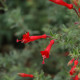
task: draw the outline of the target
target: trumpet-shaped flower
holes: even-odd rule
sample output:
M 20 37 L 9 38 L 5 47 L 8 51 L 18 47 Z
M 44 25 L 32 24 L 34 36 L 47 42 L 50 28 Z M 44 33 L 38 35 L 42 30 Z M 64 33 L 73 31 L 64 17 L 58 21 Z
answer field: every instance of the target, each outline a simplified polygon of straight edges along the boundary
M 48 0 L 55 3 L 56 3 L 56 4 L 64 6 L 68 8 L 68 9 L 72 9 L 73 7 L 73 5 L 71 4 L 69 4 L 65 2 L 62 0 Z
M 77 74 L 74 78 L 74 80 L 79 80 L 78 76 Z
M 76 71 L 75 70 L 76 66 L 73 66 L 70 71 L 69 73 L 71 74 L 69 75 L 73 75 Z
M 54 40 L 51 40 L 50 43 L 45 50 L 40 52 L 43 58 L 43 60 L 42 64 L 45 64 L 44 60 L 46 59 L 44 58 L 49 58 L 50 50 L 53 44 L 54 44 Z
M 22 40 L 18 40 L 17 38 L 16 42 L 22 41 L 20 42 L 25 43 L 31 42 L 42 38 L 46 39 L 44 38 L 51 37 L 46 35 L 46 34 L 38 36 L 31 36 L 30 37 L 29 32 L 25 34 L 24 33 Z

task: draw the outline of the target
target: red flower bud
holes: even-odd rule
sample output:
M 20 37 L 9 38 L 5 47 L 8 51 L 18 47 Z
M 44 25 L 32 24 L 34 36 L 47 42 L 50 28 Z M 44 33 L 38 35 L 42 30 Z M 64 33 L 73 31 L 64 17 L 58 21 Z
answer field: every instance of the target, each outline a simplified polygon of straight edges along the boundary
M 75 22 L 74 24 L 79 24 L 79 22 Z
M 59 5 L 65 6 L 66 7 L 70 9 L 74 8 L 73 7 L 73 5 L 71 4 L 69 4 L 65 2 L 62 0 L 48 0 L 51 1 Z
M 74 60 L 74 58 L 72 59 L 68 62 L 68 66 L 72 64 Z
M 69 75 L 73 75 L 76 71 L 75 70 L 76 66 L 73 66 L 70 71 L 69 73 L 71 74 Z
M 50 43 L 45 50 L 40 52 L 42 54 L 43 60 L 42 64 L 45 64 L 44 60 L 46 59 L 44 58 L 49 58 L 50 50 L 53 44 L 54 44 L 54 40 L 51 40 Z
M 31 42 L 42 38 L 46 39 L 44 38 L 51 37 L 46 35 L 46 34 L 38 36 L 29 36 L 29 32 L 25 34 L 24 33 L 22 40 L 18 40 L 17 38 L 16 42 L 22 41 L 20 42 L 25 43 Z
M 32 78 L 35 77 L 31 74 L 19 73 L 17 74 L 21 77 L 28 77 Z
M 74 62 L 74 66 L 77 66 L 78 64 L 78 60 L 75 60 Z
M 69 54 L 69 52 L 65 52 L 64 56 L 68 56 Z

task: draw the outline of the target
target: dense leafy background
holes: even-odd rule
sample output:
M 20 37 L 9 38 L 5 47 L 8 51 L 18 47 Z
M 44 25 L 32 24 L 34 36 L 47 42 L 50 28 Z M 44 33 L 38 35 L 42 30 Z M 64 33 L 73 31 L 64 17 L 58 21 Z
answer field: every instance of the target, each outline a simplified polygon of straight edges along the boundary
M 67 63 L 70 59 L 70 57 L 66 55 L 71 52 L 72 55 L 73 51 L 75 56 L 75 54 L 79 55 L 78 51 L 80 48 L 80 27 L 79 25 L 75 25 L 74 22 L 76 22 L 79 20 L 77 15 L 76 14 L 73 10 L 70 10 L 65 7 L 58 5 L 55 4 L 46 0 L 0 0 L 0 80 L 69 80 L 70 77 L 69 74 L 70 67 L 67 66 Z M 30 32 L 30 35 L 40 35 L 45 33 L 48 35 L 54 36 L 52 37 L 58 39 L 53 46 L 51 50 L 50 57 L 49 59 L 46 59 L 46 64 L 42 65 L 42 57 L 40 53 L 41 50 L 44 50 L 48 44 L 49 43 L 49 39 L 43 40 L 43 39 L 26 44 L 20 43 L 16 43 L 16 38 L 21 39 L 23 34 L 26 32 Z M 36 75 L 34 79 L 26 78 L 22 78 L 17 75 L 17 73 L 24 73 Z M 68 3 L 70 3 L 69 0 Z M 66 1 L 68 0 L 64 0 Z

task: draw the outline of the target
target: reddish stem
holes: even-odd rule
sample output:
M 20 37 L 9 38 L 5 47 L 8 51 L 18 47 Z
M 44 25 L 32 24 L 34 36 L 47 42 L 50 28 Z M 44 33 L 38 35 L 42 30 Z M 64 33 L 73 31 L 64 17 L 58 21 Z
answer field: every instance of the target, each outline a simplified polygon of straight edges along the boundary
M 72 9 L 76 12 L 76 13 L 78 16 L 79 18 L 80 16 L 75 8 Z

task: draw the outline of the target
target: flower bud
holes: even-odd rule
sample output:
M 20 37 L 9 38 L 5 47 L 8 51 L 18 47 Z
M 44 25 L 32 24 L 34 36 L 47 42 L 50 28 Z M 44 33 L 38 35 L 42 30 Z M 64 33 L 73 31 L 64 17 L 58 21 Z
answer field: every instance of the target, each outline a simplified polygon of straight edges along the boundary
M 21 77 L 28 77 L 32 78 L 35 77 L 31 74 L 19 73 L 17 74 Z
M 72 59 L 68 62 L 68 66 L 72 65 L 72 64 L 74 60 L 74 58 Z

